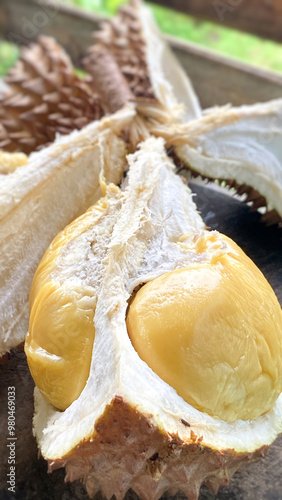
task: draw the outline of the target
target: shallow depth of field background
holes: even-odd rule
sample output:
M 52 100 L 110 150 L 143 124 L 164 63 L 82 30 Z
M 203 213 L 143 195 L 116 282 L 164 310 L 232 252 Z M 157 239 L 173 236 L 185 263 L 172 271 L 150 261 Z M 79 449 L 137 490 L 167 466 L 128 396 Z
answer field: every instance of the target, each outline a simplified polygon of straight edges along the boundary
M 165 32 L 176 37 L 196 43 L 223 54 L 251 64 L 282 73 L 282 54 L 281 45 L 271 41 L 261 39 L 255 36 L 239 32 L 235 30 L 225 27 L 224 24 L 218 25 L 208 22 L 199 21 L 191 17 L 184 14 L 175 12 L 168 9 L 150 4 L 151 5 L 160 28 Z M 126 3 L 126 0 L 61 0 L 61 4 L 71 4 L 81 8 L 107 16 L 112 15 L 115 13 L 119 5 Z M 6 42 L 0 42 L 0 75 L 4 75 L 18 56 L 18 48 Z

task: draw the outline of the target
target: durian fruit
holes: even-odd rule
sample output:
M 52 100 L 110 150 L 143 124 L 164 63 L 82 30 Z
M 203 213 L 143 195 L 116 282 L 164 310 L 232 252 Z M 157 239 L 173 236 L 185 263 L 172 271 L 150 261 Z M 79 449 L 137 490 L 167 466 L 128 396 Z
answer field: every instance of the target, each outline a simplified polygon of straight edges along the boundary
M 40 451 L 49 463 L 49 471 L 65 466 L 68 480 L 82 479 L 90 495 L 100 490 L 108 498 L 122 499 L 130 487 L 143 499 L 156 500 L 166 491 L 173 495 L 179 488 L 192 500 L 197 499 L 201 483 L 215 492 L 244 463 L 265 455 L 267 448 L 282 430 L 282 312 L 273 290 L 255 265 L 232 240 L 215 231 L 207 231 L 193 201 L 190 190 L 174 172 L 174 165 L 165 152 L 163 139 L 150 138 L 140 146 L 140 150 L 128 157 L 129 171 L 122 189 L 112 185 L 107 187 L 103 198 L 56 237 L 40 264 L 32 285 L 30 301 L 30 323 L 25 345 L 28 362 L 36 384 L 34 430 Z
M 262 218 L 268 224 L 281 223 L 282 213 L 282 99 L 236 108 L 225 107 L 212 109 L 198 120 L 188 123 L 164 128 L 159 126 L 154 128 L 154 133 L 166 138 L 167 146 L 174 146 L 174 153 L 189 170 L 195 175 L 200 175 L 209 179 L 218 179 L 226 181 L 227 185 L 236 189 L 240 195 L 246 193 L 245 201 L 252 203 L 254 210 L 265 206 L 267 210 Z
M 57 133 L 65 135 L 76 129 L 80 129 L 89 123 L 102 117 L 105 113 L 100 99 L 93 84 L 77 76 L 70 59 L 64 50 L 54 39 L 44 36 L 40 36 L 37 42 L 21 49 L 20 58 L 9 72 L 5 80 L 6 86 L 0 96 L 0 148 L 10 152 L 19 151 L 28 154 L 54 141 Z
M 161 34 L 154 20 L 151 10 L 140 0 L 131 0 L 130 3 L 121 7 L 116 17 L 104 22 L 100 30 L 94 34 L 96 44 L 90 48 L 88 56 L 84 62 L 87 72 L 93 76 L 94 83 L 103 99 L 103 105 L 117 106 L 117 102 L 112 102 L 105 79 L 101 80 L 100 75 L 108 73 L 108 86 L 113 86 L 112 74 L 120 71 L 119 82 L 123 92 L 123 98 L 127 100 L 135 100 L 140 116 L 166 123 L 182 119 L 186 121 L 201 116 L 201 108 L 196 94 L 188 77 Z
M 92 123 L 80 131 L 74 131 L 69 135 L 59 138 L 50 146 L 29 156 L 27 164 L 21 166 L 8 174 L 0 174 L 0 315 L 1 319 L 0 332 L 0 356 L 23 341 L 28 327 L 28 298 L 33 275 L 46 249 L 58 232 L 100 198 L 101 193 L 98 176 L 102 173 L 107 181 L 116 183 L 120 182 L 126 163 L 126 144 L 122 137 L 123 131 L 127 129 L 135 115 L 135 111 L 131 106 L 115 114 Z M 23 159 L 22 155 L 12 155 L 19 166 Z

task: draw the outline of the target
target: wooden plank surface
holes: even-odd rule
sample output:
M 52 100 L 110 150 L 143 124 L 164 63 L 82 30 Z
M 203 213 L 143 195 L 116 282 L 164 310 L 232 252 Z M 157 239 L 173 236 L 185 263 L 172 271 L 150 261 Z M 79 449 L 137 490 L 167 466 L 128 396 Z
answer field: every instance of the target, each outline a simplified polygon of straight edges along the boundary
M 243 104 L 251 104 L 257 102 L 263 102 L 268 100 L 282 97 L 282 75 L 262 70 L 220 55 L 194 44 L 183 42 L 174 38 L 166 36 L 181 64 L 190 77 L 203 108 L 231 103 L 235 106 L 239 106 Z
M 180 61 L 190 76 L 203 107 L 232 103 L 236 105 L 253 103 L 282 97 L 282 75 L 254 68 L 245 64 L 221 56 L 195 45 L 166 37 Z M 53 36 L 63 45 L 71 56 L 75 64 L 79 66 L 82 58 L 91 42 L 91 32 L 97 28 L 100 18 L 95 15 L 61 5 L 55 0 L 53 11 L 46 0 L 1 0 L 0 7 L 0 37 L 16 41 L 20 43 L 27 43 L 35 39 L 41 33 Z
M 42 458 L 38 461 L 36 442 L 32 435 L 33 395 L 33 382 L 29 373 L 24 353 L 17 348 L 10 356 L 9 364 L 3 367 L 0 379 L 0 496 L 1 500 L 77 500 L 90 500 L 84 488 L 79 482 L 65 484 L 63 468 L 47 475 L 47 464 Z M 276 227 L 267 228 L 261 222 L 258 212 L 250 212 L 248 207 L 229 196 L 209 188 L 193 184 L 192 189 L 197 195 L 195 200 L 207 224 L 211 227 L 227 234 L 240 244 L 247 254 L 252 257 L 271 283 L 282 304 L 282 270 L 281 231 Z M 269 456 L 244 468 L 233 477 L 229 485 L 223 488 L 214 496 L 206 489 L 202 488 L 199 500 L 282 500 L 282 434 L 269 449 Z M 17 436 L 16 453 L 17 458 L 16 477 L 17 491 L 16 496 L 12 493 L 7 492 L 6 476 L 7 472 L 7 386 L 16 386 L 16 432 Z M 126 500 L 139 500 L 131 490 L 126 496 Z M 182 500 L 186 498 L 181 492 L 170 499 Z M 101 494 L 97 494 L 94 500 L 104 500 Z
M 189 14 L 199 19 L 209 20 L 213 22 L 257 35 L 261 37 L 271 39 L 275 41 L 282 42 L 282 4 L 281 0 L 190 0 L 152 0 L 157 4 Z

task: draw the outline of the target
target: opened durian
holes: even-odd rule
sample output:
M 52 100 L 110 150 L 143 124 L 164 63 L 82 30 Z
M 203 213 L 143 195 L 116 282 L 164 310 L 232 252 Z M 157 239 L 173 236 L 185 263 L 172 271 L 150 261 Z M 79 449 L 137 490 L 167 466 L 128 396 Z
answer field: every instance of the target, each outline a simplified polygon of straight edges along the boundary
M 50 146 L 27 157 L 21 154 L 1 155 L 0 162 L 12 165 L 8 173 L 0 174 L 0 313 L 1 320 L 0 331 L 0 356 L 23 341 L 28 327 L 28 298 L 34 273 L 46 249 L 58 232 L 100 198 L 101 194 L 99 176 L 102 169 L 107 180 L 116 183 L 120 182 L 126 163 L 126 144 L 121 137 L 124 129 L 128 127 L 135 114 L 134 109 L 129 107 L 113 115 L 94 122 L 78 132 L 59 138 Z
M 143 499 L 157 500 L 166 490 L 172 494 L 180 489 L 192 500 L 197 498 L 201 484 L 206 484 L 213 491 L 226 482 L 240 465 L 264 455 L 267 448 L 282 430 L 282 311 L 273 291 L 259 270 L 234 242 L 216 231 L 207 231 L 195 207 L 190 190 L 174 172 L 174 165 L 165 152 L 163 139 L 149 138 L 128 160 L 130 168 L 123 188 L 102 185 L 104 197 L 56 237 L 40 264 L 32 285 L 30 301 L 30 322 L 25 347 L 29 365 L 36 384 L 34 430 L 41 453 L 48 461 L 50 470 L 65 466 L 68 480 L 83 479 L 90 496 L 100 489 L 107 498 L 121 499 L 130 487 Z
M 239 194 L 246 194 L 246 201 L 252 203 L 254 209 L 266 206 L 267 210 L 262 219 L 268 224 L 281 223 L 282 213 L 282 99 L 236 108 L 225 107 L 213 109 L 197 120 L 184 124 L 167 127 L 154 126 L 154 133 L 165 137 L 168 146 L 174 146 L 174 153 L 193 174 L 198 174 L 206 178 L 223 180 L 231 187 L 235 187 Z

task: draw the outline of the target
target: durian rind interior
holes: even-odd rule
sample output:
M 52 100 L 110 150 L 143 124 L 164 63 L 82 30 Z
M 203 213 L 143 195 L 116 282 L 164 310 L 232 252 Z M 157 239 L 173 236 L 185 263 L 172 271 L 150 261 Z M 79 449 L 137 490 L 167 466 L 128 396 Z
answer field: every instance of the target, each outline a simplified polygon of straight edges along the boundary
M 143 37 L 145 43 L 148 69 L 150 80 L 155 96 L 171 114 L 177 121 L 182 115 L 183 121 L 199 118 L 201 115 L 201 107 L 197 96 L 188 77 L 166 41 L 160 33 L 158 28 L 154 20 L 151 10 L 147 7 L 140 5 L 138 16 L 141 25 Z
M 1 178 L 0 197 L 0 262 L 1 276 L 0 299 L 0 314 L 2 319 L 0 327 L 0 355 L 23 342 L 28 326 L 28 298 L 33 276 L 46 249 L 56 235 L 60 231 L 76 217 L 85 212 L 102 194 L 99 181 L 101 171 L 109 182 L 118 183 L 121 179 L 125 166 L 126 144 L 120 136 L 125 128 L 130 124 L 136 113 L 131 106 L 115 114 L 92 123 L 82 130 L 60 138 L 52 145 L 29 156 L 27 164 L 6 175 Z
M 266 205 L 269 210 L 275 209 L 282 217 L 282 99 L 278 99 L 269 102 L 236 108 L 226 108 L 211 110 L 195 125 L 195 135 L 189 124 L 181 126 L 173 132 L 168 140 L 176 145 L 175 151 L 179 158 L 195 172 L 203 176 L 213 179 L 224 179 L 228 182 L 235 180 L 238 185 L 250 186 L 259 192 L 266 200 L 262 205 Z
M 59 412 L 43 398 L 39 390 L 35 390 L 36 412 L 34 420 L 35 431 L 42 454 L 49 460 L 58 460 L 70 453 L 75 446 L 93 439 L 95 423 L 103 414 L 107 406 L 118 396 L 130 406 L 147 417 L 152 425 L 178 437 L 185 442 L 190 442 L 191 430 L 202 439 L 202 444 L 218 450 L 232 449 L 238 453 L 251 452 L 273 441 L 282 428 L 282 399 L 280 395 L 274 405 L 266 414 L 252 420 L 237 420 L 232 423 L 221 420 L 195 408 L 181 397 L 172 386 L 163 381 L 138 355 L 129 338 L 125 320 L 129 299 L 138 287 L 174 270 L 204 266 L 218 256 L 218 248 L 207 251 L 195 251 L 196 245 L 205 245 L 205 228 L 193 202 L 190 191 L 175 174 L 172 162 L 166 156 L 162 140 L 150 139 L 141 146 L 140 151 L 128 158 L 130 169 L 127 186 L 118 196 L 109 189 L 107 195 L 107 211 L 100 216 L 105 218 L 104 228 L 111 225 L 110 238 L 101 238 L 101 245 L 104 249 L 101 271 L 97 280 L 98 285 L 97 300 L 94 318 L 95 338 L 89 377 L 82 393 L 64 412 Z M 225 249 L 226 239 L 215 236 L 217 242 L 221 241 L 220 252 Z M 88 241 L 82 244 L 90 253 L 91 228 Z M 190 428 L 183 426 L 182 419 L 189 422 Z M 85 273 L 87 277 L 87 260 L 85 260 Z M 96 211 L 94 206 L 93 215 L 95 221 Z

